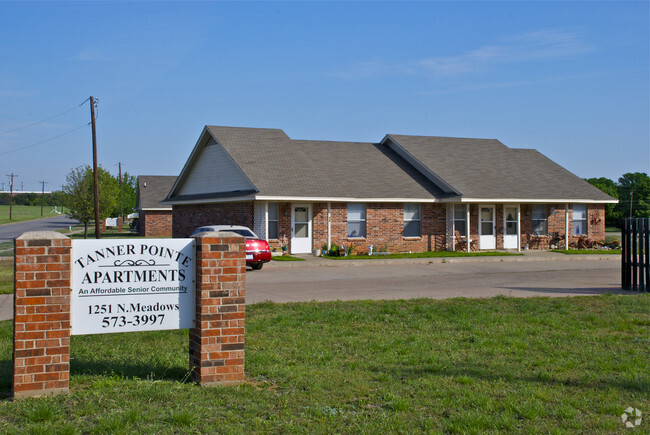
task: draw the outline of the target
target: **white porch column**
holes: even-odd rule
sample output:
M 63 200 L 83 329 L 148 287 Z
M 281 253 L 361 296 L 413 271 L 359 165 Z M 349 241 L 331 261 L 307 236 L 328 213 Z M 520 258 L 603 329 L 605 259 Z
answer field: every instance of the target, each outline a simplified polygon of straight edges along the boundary
M 565 250 L 569 249 L 569 203 L 565 204 Z
M 264 217 L 265 239 L 268 243 L 269 238 L 268 235 L 269 235 L 268 226 L 268 201 L 264 201 Z M 279 205 L 278 207 L 278 215 L 279 213 Z
M 521 220 L 520 218 L 521 214 L 520 204 L 517 204 L 517 251 L 521 253 L 521 230 L 520 226 Z
M 329 250 L 331 247 L 331 202 L 327 202 L 327 246 Z
M 466 210 L 467 230 L 467 238 L 466 236 L 467 244 L 467 249 L 466 247 L 468 254 L 470 251 L 470 245 L 471 247 L 470 238 L 471 234 L 470 215 L 470 204 L 466 204 Z

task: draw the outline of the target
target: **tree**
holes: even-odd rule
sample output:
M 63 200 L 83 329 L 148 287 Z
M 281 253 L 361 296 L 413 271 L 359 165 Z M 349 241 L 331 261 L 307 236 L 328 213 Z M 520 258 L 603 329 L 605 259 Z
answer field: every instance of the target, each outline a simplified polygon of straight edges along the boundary
M 92 168 L 88 165 L 72 169 L 66 177 L 66 184 L 64 187 L 64 192 L 66 196 L 66 205 L 70 210 L 69 214 L 71 218 L 77 219 L 84 224 L 84 238 L 87 238 L 88 225 L 90 221 L 94 220 L 94 197 L 93 174 Z M 118 195 L 118 188 L 117 181 L 106 171 L 99 166 L 98 171 L 99 195 L 99 214 L 100 220 L 109 217 L 116 207 Z M 96 225 L 100 225 L 99 221 Z
M 645 173 L 636 172 L 634 173 L 627 173 L 618 179 L 618 197 L 620 198 L 619 209 L 622 217 L 630 217 L 630 209 L 633 217 L 650 217 L 650 177 Z M 629 204 L 632 200 L 632 205 Z
M 115 209 L 112 214 L 112 216 L 119 216 L 121 211 L 125 216 L 133 212 L 136 206 L 137 178 L 125 172 L 122 176 L 122 184 L 119 197 Z M 117 181 L 119 186 L 119 178 L 118 176 Z

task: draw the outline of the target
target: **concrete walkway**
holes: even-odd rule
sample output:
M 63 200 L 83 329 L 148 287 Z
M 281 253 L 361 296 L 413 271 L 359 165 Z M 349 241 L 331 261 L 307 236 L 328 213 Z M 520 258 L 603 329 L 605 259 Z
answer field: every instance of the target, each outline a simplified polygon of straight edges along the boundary
M 561 296 L 599 294 L 607 292 L 624 293 L 620 289 L 620 255 L 571 255 L 542 251 L 526 251 L 520 256 L 466 257 L 407 259 L 335 260 L 309 255 L 301 256 L 305 261 L 273 261 L 265 265 L 261 271 L 247 271 L 247 304 L 265 301 L 282 302 L 340 300 L 414 298 L 489 297 L 500 294 L 517 297 L 536 296 Z M 13 295 L 0 295 L 0 320 L 13 319 Z

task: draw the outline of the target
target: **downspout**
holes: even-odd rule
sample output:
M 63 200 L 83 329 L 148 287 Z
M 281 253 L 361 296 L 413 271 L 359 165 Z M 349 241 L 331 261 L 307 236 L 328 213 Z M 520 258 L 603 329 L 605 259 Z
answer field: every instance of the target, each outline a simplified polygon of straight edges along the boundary
M 517 251 L 521 253 L 521 237 L 520 218 L 521 211 L 520 208 L 520 204 L 517 204 Z
M 467 238 L 466 236 L 467 244 L 467 249 L 466 247 L 468 254 L 470 251 L 470 245 L 471 247 L 470 238 L 471 234 L 470 215 L 470 209 L 471 205 L 467 204 L 466 210 L 467 226 Z
M 331 249 L 331 202 L 328 202 L 327 205 L 327 244 L 328 250 Z
M 268 243 L 269 238 L 268 235 L 269 234 L 268 229 L 268 202 L 264 202 L 264 217 L 265 215 L 264 221 L 265 235 L 265 239 Z M 278 208 L 278 215 L 279 213 L 279 206 Z
M 565 204 L 565 250 L 569 249 L 569 203 Z

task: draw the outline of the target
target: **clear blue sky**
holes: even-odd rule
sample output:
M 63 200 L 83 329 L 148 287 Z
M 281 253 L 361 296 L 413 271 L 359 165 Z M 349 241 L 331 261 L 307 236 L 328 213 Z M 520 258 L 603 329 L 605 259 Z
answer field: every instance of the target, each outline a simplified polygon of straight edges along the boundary
M 279 128 L 295 139 L 379 142 L 386 133 L 499 139 L 510 148 L 534 148 L 581 177 L 606 177 L 615 180 L 626 172 L 650 172 L 649 9 L 647 1 L 509 2 L 429 2 L 0 2 L 0 179 L 8 188 L 8 173 L 17 173 L 15 188 L 39 190 L 43 179 L 48 189 L 59 189 L 71 167 L 92 163 L 89 103 L 40 124 L 21 128 L 76 107 L 91 95 L 99 99 L 97 130 L 100 165 L 116 175 L 118 161 L 132 175 L 178 175 L 205 124 Z

